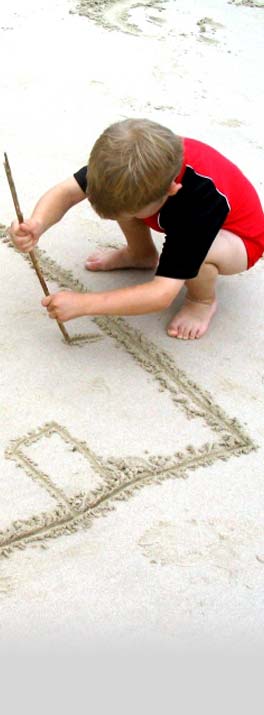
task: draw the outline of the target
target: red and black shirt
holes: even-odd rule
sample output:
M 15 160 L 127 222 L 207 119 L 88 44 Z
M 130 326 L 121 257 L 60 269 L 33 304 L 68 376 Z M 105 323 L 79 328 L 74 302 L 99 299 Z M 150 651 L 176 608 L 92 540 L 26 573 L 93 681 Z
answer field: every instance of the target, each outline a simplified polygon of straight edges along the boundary
M 238 167 L 220 153 L 208 145 L 194 139 L 184 138 L 184 158 L 180 174 L 174 179 L 183 186 L 175 196 L 169 197 L 158 213 L 143 220 L 147 225 L 156 230 L 166 234 L 165 239 L 156 274 L 161 276 L 180 279 L 190 279 L 196 276 L 219 230 L 223 228 L 232 232 L 245 239 L 251 238 L 257 243 L 264 240 L 264 225 L 263 212 L 259 198 L 254 188 Z M 83 191 L 87 190 L 87 165 L 73 175 Z

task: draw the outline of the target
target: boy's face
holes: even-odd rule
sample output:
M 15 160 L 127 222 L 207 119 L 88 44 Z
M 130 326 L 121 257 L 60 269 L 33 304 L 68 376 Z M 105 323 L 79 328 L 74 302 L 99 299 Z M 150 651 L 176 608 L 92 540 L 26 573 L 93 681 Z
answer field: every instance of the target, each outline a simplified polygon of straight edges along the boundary
M 177 184 L 174 180 L 170 186 L 168 192 L 162 197 L 158 200 L 149 204 L 145 207 L 137 212 L 137 213 L 132 215 L 130 214 L 122 214 L 119 219 L 128 219 L 130 218 L 145 219 L 153 215 L 159 211 L 169 197 L 175 195 L 182 188 L 182 184 Z

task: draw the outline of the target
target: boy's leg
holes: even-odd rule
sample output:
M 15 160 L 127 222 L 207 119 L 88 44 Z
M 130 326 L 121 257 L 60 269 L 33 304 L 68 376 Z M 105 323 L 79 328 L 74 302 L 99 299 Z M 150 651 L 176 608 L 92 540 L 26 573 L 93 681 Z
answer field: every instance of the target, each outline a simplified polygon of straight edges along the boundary
M 105 271 L 117 269 L 132 268 L 136 268 L 155 269 L 158 262 L 158 253 L 152 239 L 150 231 L 147 225 L 141 220 L 134 218 L 129 219 L 123 219 L 118 221 L 120 227 L 126 239 L 127 245 L 118 249 L 99 249 L 90 256 L 88 258 L 85 265 L 88 270 L 99 271 Z
M 218 274 L 226 275 L 230 275 L 242 272 L 247 270 L 248 264 L 247 252 L 243 241 L 237 236 L 225 230 L 220 230 L 213 243 L 199 272 L 198 277 L 186 281 L 187 292 L 184 304 L 171 322 L 168 327 L 168 333 L 171 337 L 175 337 L 183 339 L 191 339 L 200 338 L 206 331 L 217 307 L 215 289 Z

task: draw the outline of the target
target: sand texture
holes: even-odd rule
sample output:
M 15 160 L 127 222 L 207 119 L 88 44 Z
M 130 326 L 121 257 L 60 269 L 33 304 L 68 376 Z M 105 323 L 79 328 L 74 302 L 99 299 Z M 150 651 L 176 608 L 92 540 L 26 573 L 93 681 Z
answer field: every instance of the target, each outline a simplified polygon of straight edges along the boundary
M 13 249 L 6 228 L 15 215 L 3 167 L 0 171 L 0 268 L 1 294 L 0 333 L 0 403 L 1 425 L 0 481 L 0 604 L 2 641 L 77 639 L 82 642 L 87 637 L 137 641 L 151 636 L 179 643 L 209 640 L 218 643 L 263 641 L 263 576 L 264 572 L 263 487 L 264 424 L 263 420 L 264 356 L 262 307 L 264 298 L 263 259 L 248 273 L 218 280 L 219 309 L 209 332 L 202 340 L 187 343 L 167 338 L 166 326 L 177 305 L 162 314 L 127 318 L 115 317 L 83 318 L 67 323 L 72 345 L 66 345 L 54 320 L 50 321 L 41 305 L 41 290 L 28 257 Z M 162 1 L 86 2 L 82 0 L 48 0 L 44 4 L 12 0 L 0 12 L 1 148 L 8 153 L 24 215 L 28 216 L 40 194 L 84 165 L 96 136 L 111 122 L 130 116 L 144 116 L 166 124 L 179 133 L 207 141 L 227 155 L 251 178 L 263 200 L 263 113 L 262 109 L 263 3 L 208 0 L 202 3 Z M 42 237 L 36 252 L 50 290 L 105 290 L 149 280 L 152 272 L 129 271 L 92 274 L 84 270 L 85 257 L 97 246 L 121 246 L 123 236 L 113 222 L 101 221 L 84 201 Z M 158 249 L 162 239 L 155 234 Z

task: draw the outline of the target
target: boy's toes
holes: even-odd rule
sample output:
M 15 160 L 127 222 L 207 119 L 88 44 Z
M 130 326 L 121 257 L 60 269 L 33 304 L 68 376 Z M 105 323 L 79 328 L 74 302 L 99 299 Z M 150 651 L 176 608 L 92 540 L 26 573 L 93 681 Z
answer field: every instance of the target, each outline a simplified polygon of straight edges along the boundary
M 169 327 L 167 331 L 168 336 L 171 337 L 178 337 L 178 328 L 175 328 Z
M 167 330 L 169 336 L 172 337 L 180 339 L 187 339 L 187 335 L 186 335 L 184 326 L 180 326 L 182 325 L 179 326 L 171 327 L 168 328 L 168 332 Z
M 88 259 L 85 263 L 85 268 L 89 270 L 95 270 L 93 271 L 99 270 L 102 266 L 102 264 L 100 260 L 95 260 Z
M 197 302 L 186 299 L 186 301 L 180 310 L 170 323 L 167 330 L 169 336 L 172 337 L 184 340 L 194 340 L 202 337 L 207 330 L 211 320 L 216 310 L 217 305 L 215 300 L 210 303 L 205 303 Z
M 102 252 L 98 251 L 88 256 L 85 262 L 85 268 L 89 270 L 98 270 L 103 267 L 102 266 L 103 260 Z
M 195 327 L 191 330 L 189 335 L 189 339 L 193 340 L 197 338 L 198 336 L 199 331 L 197 327 L 197 326 Z
M 181 328 L 181 326 L 178 330 L 177 338 L 182 340 L 187 339 L 187 336 L 186 336 L 184 328 Z

